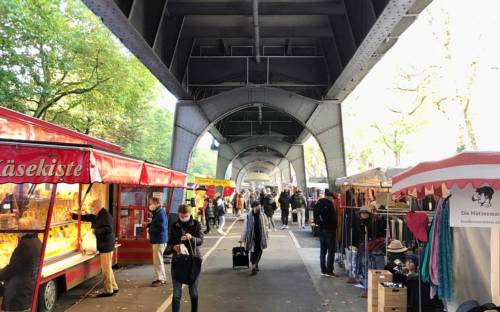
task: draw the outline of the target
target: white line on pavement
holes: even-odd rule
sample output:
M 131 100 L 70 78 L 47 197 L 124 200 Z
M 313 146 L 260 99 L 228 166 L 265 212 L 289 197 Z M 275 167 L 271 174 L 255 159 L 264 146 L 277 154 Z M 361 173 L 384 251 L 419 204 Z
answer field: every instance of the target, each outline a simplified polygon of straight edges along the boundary
M 294 243 L 294 244 L 297 249 L 301 249 L 301 247 L 298 241 L 292 231 L 288 230 L 288 232 L 291 238 Z
M 162 304 L 156 311 L 157 312 L 163 312 L 167 311 L 167 308 L 172 304 L 173 294 L 171 294 Z M 220 244 L 221 243 L 223 239 L 227 237 L 226 235 L 220 237 L 211 249 L 204 255 L 203 259 L 206 260 Z M 226 233 L 230 233 L 231 230 L 238 220 L 239 219 L 235 219 L 231 225 L 229 227 Z M 185 286 L 185 285 L 181 286 L 184 290 Z

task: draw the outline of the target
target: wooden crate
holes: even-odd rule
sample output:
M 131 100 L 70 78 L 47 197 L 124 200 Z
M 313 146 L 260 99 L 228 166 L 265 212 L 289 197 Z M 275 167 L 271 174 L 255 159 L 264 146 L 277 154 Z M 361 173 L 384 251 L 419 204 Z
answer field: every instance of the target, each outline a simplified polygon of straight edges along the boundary
M 407 308 L 405 307 L 386 307 L 381 311 L 386 312 L 407 312 Z
M 378 312 L 385 312 L 384 308 L 405 308 L 406 310 L 407 304 L 407 288 L 389 288 L 385 287 L 381 284 L 379 284 L 378 289 Z
M 368 312 L 378 312 L 378 305 L 368 305 Z
M 386 270 L 369 270 L 368 273 L 368 290 L 372 289 L 376 292 L 378 292 L 378 286 L 380 283 L 387 282 L 391 282 L 393 281 L 393 277 L 391 272 Z
M 369 270 L 368 273 L 368 312 L 374 311 L 378 311 L 378 284 L 385 282 L 391 282 L 393 279 L 391 272 L 386 270 Z

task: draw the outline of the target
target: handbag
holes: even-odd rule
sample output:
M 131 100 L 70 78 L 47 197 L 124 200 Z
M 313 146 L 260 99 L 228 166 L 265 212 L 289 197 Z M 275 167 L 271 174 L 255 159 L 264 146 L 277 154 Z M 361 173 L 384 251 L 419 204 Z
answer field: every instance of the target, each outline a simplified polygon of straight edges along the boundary
M 183 284 L 192 285 L 196 280 L 201 272 L 202 259 L 196 255 L 196 248 L 193 248 L 191 241 L 188 241 L 191 254 L 187 255 L 177 255 L 175 259 L 175 266 L 173 270 L 173 276 L 175 280 Z

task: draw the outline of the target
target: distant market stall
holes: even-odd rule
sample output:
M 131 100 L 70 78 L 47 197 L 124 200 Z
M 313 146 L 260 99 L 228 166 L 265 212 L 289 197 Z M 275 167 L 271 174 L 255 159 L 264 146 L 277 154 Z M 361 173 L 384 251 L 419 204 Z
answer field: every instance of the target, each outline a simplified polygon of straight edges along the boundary
M 448 302 L 448 311 L 455 311 L 460 304 L 468 300 L 476 300 L 481 304 L 491 302 L 500 305 L 500 172 L 500 152 L 466 152 L 441 161 L 422 163 L 394 177 L 392 192 L 395 200 L 405 197 L 421 199 L 431 196 L 437 199 L 436 217 L 429 233 L 429 241 L 426 246 L 426 254 L 436 252 L 437 261 L 429 263 L 424 260 L 421 269 L 422 279 L 430 279 L 438 296 Z M 432 245 L 440 247 L 432 249 Z M 431 272 L 440 272 L 437 275 Z

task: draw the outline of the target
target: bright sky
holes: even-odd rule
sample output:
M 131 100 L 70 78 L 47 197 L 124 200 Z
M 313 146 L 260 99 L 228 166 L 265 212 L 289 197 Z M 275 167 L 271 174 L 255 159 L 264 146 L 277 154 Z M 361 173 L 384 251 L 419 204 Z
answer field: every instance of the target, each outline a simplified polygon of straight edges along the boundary
M 462 0 L 435 0 L 418 19 L 403 35 L 396 44 L 373 69 L 347 99 L 343 103 L 346 150 L 352 152 L 370 146 L 375 150 L 375 166 L 393 165 L 392 159 L 383 153 L 382 148 L 376 144 L 377 131 L 369 126 L 375 123 L 385 125 L 396 117 L 389 111 L 389 107 L 406 111 L 415 106 L 415 98 L 394 89 L 397 85 L 401 85 L 401 73 L 417 73 L 433 65 L 446 66 L 446 74 L 441 77 L 431 76 L 432 91 L 437 98 L 448 95 L 458 88 L 462 91 L 466 89 L 472 61 L 477 61 L 477 75 L 471 91 L 471 115 L 480 150 L 500 150 L 500 142 L 497 138 L 500 129 L 498 97 L 497 85 L 500 80 L 500 20 L 496 13 L 500 8 L 500 1 L 490 0 L 477 0 L 473 2 Z M 447 116 L 428 106 L 421 109 L 422 123 L 419 133 L 406 142 L 408 150 L 402 157 L 402 166 L 414 165 L 419 162 L 444 158 L 455 154 L 458 131 L 458 121 L 462 119 L 461 113 L 453 103 L 447 103 L 446 108 L 449 112 Z M 446 50 L 443 45 L 447 28 L 450 32 L 451 40 L 450 49 L 452 61 L 445 63 Z M 357 170 L 355 163 L 348 167 L 348 174 L 355 174 Z M 445 22 L 447 13 L 449 17 L 449 28 Z
M 372 70 L 346 100 L 343 104 L 346 151 L 355 154 L 367 147 L 374 149 L 374 166 L 389 166 L 395 164 L 392 159 L 376 140 L 378 134 L 370 125 L 376 123 L 384 127 L 397 117 L 388 108 L 408 111 L 416 105 L 415 96 L 394 90 L 396 86 L 401 85 L 401 74 L 422 72 L 432 65 L 446 66 L 445 75 L 431 78 L 431 91 L 435 97 L 447 96 L 456 89 L 465 90 L 470 74 L 471 62 L 476 61 L 476 77 L 470 92 L 473 127 L 481 150 L 500 150 L 500 141 L 497 137 L 500 132 L 498 94 L 500 74 L 500 20 L 497 15 L 500 10 L 500 1 L 494 0 L 434 0 L 431 4 L 402 36 L 396 44 Z M 401 166 L 410 166 L 422 161 L 441 159 L 455 154 L 458 134 L 458 123 L 462 118 L 461 112 L 453 101 L 445 102 L 446 115 L 437 111 L 429 105 L 424 105 L 419 111 L 421 122 L 418 132 L 405 141 L 406 150 L 401 159 Z M 170 110 L 175 111 L 175 98 L 163 87 L 157 104 Z M 443 46 L 448 28 L 450 33 L 451 42 L 450 47 L 451 61 L 446 62 L 446 50 Z M 201 140 L 198 146 L 209 147 L 211 143 L 211 134 L 206 134 Z M 353 162 L 348 168 L 348 175 L 358 172 L 357 163 Z

